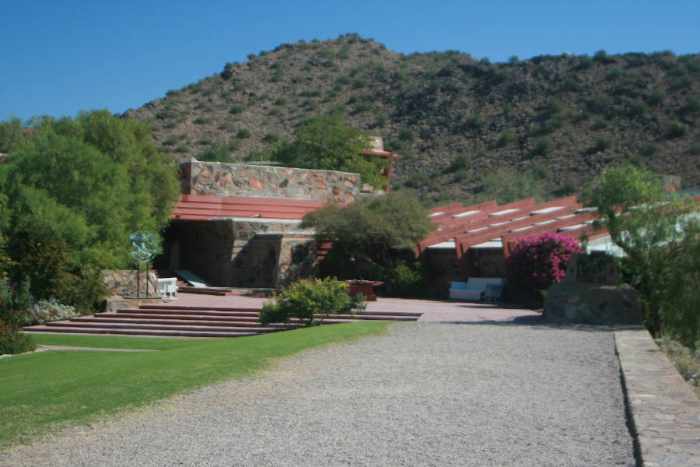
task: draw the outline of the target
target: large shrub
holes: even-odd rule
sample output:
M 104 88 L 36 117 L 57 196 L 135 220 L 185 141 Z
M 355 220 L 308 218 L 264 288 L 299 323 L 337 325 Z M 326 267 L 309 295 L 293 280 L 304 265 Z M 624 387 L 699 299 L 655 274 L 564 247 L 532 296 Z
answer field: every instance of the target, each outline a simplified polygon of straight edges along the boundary
M 14 281 L 30 279 L 33 293 L 38 299 L 56 298 L 61 302 L 84 310 L 93 306 L 102 294 L 99 270 L 124 268 L 130 263 L 128 233 L 139 230 L 160 231 L 166 224 L 179 192 L 175 165 L 167 157 L 156 150 L 148 126 L 134 120 L 115 117 L 105 111 L 80 114 L 77 118 L 39 120 L 25 139 L 13 147 L 8 162 L 0 167 L 0 188 L 3 203 L 0 212 L 0 227 L 6 240 L 5 251 L 8 257 L 4 269 Z
M 292 318 L 297 318 L 305 324 L 311 324 L 314 320 L 314 315 L 325 314 L 347 313 L 363 305 L 349 295 L 347 283 L 330 278 L 324 279 L 303 279 L 293 283 L 276 296 L 274 301 L 264 305 L 260 318 L 261 322 L 265 324 L 275 322 L 285 322 Z
M 386 269 L 394 266 L 397 252 L 403 250 L 412 251 L 420 240 L 426 237 L 434 227 L 429 218 L 427 209 L 411 194 L 404 192 L 392 192 L 385 195 L 359 200 L 347 207 L 330 206 L 305 216 L 302 227 L 315 229 L 318 241 L 329 241 L 333 243 L 333 248 L 329 257 L 329 267 L 323 273 L 347 279 L 385 279 L 383 275 Z
M 658 334 L 664 326 L 661 310 L 669 300 L 667 290 L 677 290 L 678 282 L 686 268 L 692 268 L 692 261 L 686 261 L 690 244 L 684 244 L 685 238 L 692 242 L 693 234 L 689 237 L 686 232 L 691 232 L 689 225 L 692 219 L 691 211 L 698 209 L 697 203 L 689 198 L 664 192 L 661 178 L 648 170 L 629 165 L 608 168 L 593 181 L 584 194 L 587 204 L 597 206 L 601 216 L 601 222 L 608 230 L 612 240 L 624 253 L 621 264 L 626 281 L 639 290 L 645 309 L 645 323 L 652 332 Z M 684 281 L 682 287 L 691 287 L 687 290 L 692 294 L 696 286 Z
M 15 354 L 34 350 L 36 346 L 31 337 L 21 332 L 21 327 L 29 321 L 29 317 L 28 312 L 32 305 L 32 297 L 29 291 L 29 284 L 25 282 L 17 285 L 13 287 L 4 277 L 0 281 L 0 354 Z
M 564 279 L 568 262 L 573 255 L 582 251 L 578 241 L 569 237 L 554 233 L 546 233 L 524 237 L 519 240 L 513 248 L 507 260 L 507 266 L 508 286 L 510 290 L 515 290 L 532 299 L 536 299 L 538 291 L 546 290 L 550 286 Z
M 412 262 L 398 261 L 396 264 L 388 268 L 384 275 L 385 284 L 384 285 L 384 291 L 388 296 L 407 297 L 415 298 L 428 296 L 429 292 L 426 287 L 425 274 L 423 266 L 421 262 Z

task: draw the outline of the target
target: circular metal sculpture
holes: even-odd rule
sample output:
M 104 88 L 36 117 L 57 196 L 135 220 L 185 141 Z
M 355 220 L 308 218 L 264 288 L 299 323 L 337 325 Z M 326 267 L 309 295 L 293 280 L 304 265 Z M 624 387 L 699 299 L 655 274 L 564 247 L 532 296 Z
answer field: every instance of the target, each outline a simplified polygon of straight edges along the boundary
M 154 234 L 150 232 L 134 232 L 129 237 L 129 241 L 132 247 L 130 255 L 137 265 L 137 298 L 140 298 L 140 278 L 141 266 L 144 264 L 148 265 L 159 252 L 159 238 Z M 148 296 L 148 268 L 147 266 L 146 277 L 146 296 Z
M 149 262 L 154 258 L 158 251 L 158 243 L 157 238 L 153 233 L 147 232 L 136 232 L 129 235 L 129 240 L 132 246 L 131 256 L 136 262 L 141 263 Z

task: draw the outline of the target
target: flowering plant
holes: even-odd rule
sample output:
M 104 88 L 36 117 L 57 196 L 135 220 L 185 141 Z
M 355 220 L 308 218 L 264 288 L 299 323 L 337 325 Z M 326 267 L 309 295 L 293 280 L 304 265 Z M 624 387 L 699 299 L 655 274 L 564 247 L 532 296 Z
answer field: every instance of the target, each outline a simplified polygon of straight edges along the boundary
M 507 262 L 508 277 L 509 283 L 533 290 L 545 290 L 554 283 L 562 282 L 566 275 L 567 263 L 573 255 L 583 251 L 578 241 L 572 238 L 557 233 L 546 233 L 524 237 L 518 241 L 512 250 Z

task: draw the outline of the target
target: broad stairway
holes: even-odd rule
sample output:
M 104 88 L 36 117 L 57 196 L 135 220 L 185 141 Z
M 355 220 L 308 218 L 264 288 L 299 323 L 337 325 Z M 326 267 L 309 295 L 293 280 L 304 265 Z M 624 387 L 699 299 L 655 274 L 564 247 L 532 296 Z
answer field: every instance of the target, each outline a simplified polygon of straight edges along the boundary
M 263 325 L 259 323 L 260 308 L 189 306 L 178 305 L 156 304 L 154 305 L 143 305 L 137 308 L 120 309 L 112 313 L 102 313 L 39 325 L 24 327 L 25 332 L 46 333 L 138 335 L 145 336 L 178 337 L 235 337 L 250 336 L 292 329 L 300 326 L 298 321 Z M 316 316 L 325 324 L 333 324 L 361 320 L 417 321 L 422 313 L 401 312 L 362 311 L 351 314 L 323 315 Z

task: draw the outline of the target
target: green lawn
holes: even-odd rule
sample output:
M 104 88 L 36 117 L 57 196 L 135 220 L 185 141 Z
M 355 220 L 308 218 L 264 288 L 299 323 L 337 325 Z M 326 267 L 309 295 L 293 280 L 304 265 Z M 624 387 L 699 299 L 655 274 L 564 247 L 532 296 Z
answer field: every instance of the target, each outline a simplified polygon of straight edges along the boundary
M 136 407 L 188 390 L 225 379 L 247 375 L 268 365 L 273 359 L 290 355 L 308 348 L 383 332 L 387 323 L 375 322 L 358 322 L 346 324 L 323 326 L 243 338 L 198 340 L 87 336 L 34 335 L 38 344 L 117 348 L 157 349 L 157 352 L 40 352 L 0 360 L 0 446 L 22 441 L 67 423 L 80 422 L 113 413 L 120 409 Z

